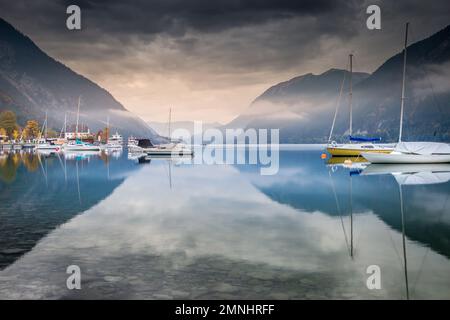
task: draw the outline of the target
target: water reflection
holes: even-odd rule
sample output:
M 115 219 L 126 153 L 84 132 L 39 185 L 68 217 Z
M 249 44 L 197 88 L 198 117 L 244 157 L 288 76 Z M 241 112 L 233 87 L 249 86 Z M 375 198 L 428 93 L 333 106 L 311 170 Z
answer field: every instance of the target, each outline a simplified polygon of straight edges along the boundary
M 129 160 L 127 155 L 109 161 L 107 167 L 102 159 L 66 160 L 71 190 L 65 193 L 80 214 L 74 214 L 40 240 L 34 248 L 0 272 L 0 298 L 245 298 L 385 298 L 392 299 L 450 298 L 449 228 L 450 222 L 445 203 L 449 193 L 449 183 L 407 186 L 403 191 L 404 215 L 402 220 L 398 184 L 392 174 L 364 175 L 370 167 L 326 163 L 320 159 L 320 150 L 283 150 L 280 156 L 280 173 L 275 176 L 261 176 L 256 166 L 194 165 L 188 162 L 176 163 L 167 159 L 147 159 L 147 163 L 139 164 L 139 159 Z M 79 264 L 83 276 L 81 291 L 70 291 L 65 288 L 66 267 L 71 264 Z M 382 290 L 370 290 L 366 287 L 367 265 L 379 264 L 382 274 Z M 111 181 L 121 181 L 97 202 L 86 205 L 85 198 L 109 186 L 107 170 L 109 165 Z M 56 160 L 48 172 L 49 188 L 55 180 L 63 183 L 65 174 Z M 83 209 L 79 205 L 76 190 L 76 165 L 80 169 L 79 180 Z M 28 172 L 26 176 L 18 176 L 14 184 L 1 186 L 8 188 L 29 177 Z M 407 265 L 408 285 L 406 293 L 404 273 Z M 59 177 L 53 181 L 53 173 Z
M 428 185 L 446 183 L 450 180 L 450 164 L 418 164 L 376 165 L 374 164 L 367 167 L 363 172 L 363 174 L 370 175 L 377 175 L 390 174 L 394 176 L 398 184 L 399 188 L 400 211 L 402 226 L 402 241 L 403 261 L 405 281 L 406 298 L 410 299 L 408 275 L 408 268 L 406 246 L 405 217 L 405 212 L 403 190 L 404 186 Z M 448 196 L 444 204 L 443 210 L 445 210 Z
M 49 232 L 79 213 L 84 211 L 105 198 L 124 180 L 123 173 L 133 167 L 113 166 L 112 170 L 115 175 L 110 179 L 109 159 L 98 155 L 91 157 L 72 157 L 57 153 L 25 152 L 10 152 L 1 154 L 0 165 L 0 221 L 0 269 L 5 267 L 33 248 L 36 243 Z

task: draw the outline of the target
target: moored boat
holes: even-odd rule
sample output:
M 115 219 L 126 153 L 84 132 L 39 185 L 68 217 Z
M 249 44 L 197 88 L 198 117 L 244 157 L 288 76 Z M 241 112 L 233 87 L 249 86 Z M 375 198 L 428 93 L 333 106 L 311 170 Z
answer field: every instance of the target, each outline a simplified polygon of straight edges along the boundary
M 36 144 L 35 147 L 36 150 L 47 150 L 58 151 L 62 148 L 61 147 L 60 145 L 57 145 L 50 141 L 48 141 L 45 139 L 39 139 Z
M 353 57 L 351 53 L 349 56 L 349 64 L 350 68 L 349 72 L 350 76 L 349 109 L 350 109 L 349 116 L 350 114 L 349 125 L 349 137 L 350 143 L 339 144 L 331 140 L 336 119 L 345 78 L 342 82 L 338 102 L 336 106 L 335 114 L 330 132 L 327 148 L 327 150 L 333 157 L 356 156 L 360 156 L 362 152 L 373 153 L 388 153 L 393 150 L 393 146 L 389 145 L 377 144 L 373 143 L 382 139 L 380 138 L 358 137 L 352 135 L 353 123 L 352 90 Z
M 450 162 L 450 145 L 445 143 L 429 142 L 401 142 L 396 147 L 393 152 L 386 154 L 363 153 L 362 156 L 372 163 L 385 164 L 405 164 L 409 163 L 414 164 L 439 163 L 446 163 Z
M 100 146 L 94 145 L 93 144 L 82 141 L 79 137 L 79 116 L 80 110 L 81 98 L 80 96 L 78 100 L 77 113 L 77 117 L 75 135 L 75 140 L 68 141 L 68 142 L 63 145 L 63 150 L 66 152 L 88 152 L 92 151 L 96 152 L 101 150 Z
M 342 144 L 332 143 L 328 145 L 327 150 L 332 156 L 337 157 L 353 156 L 354 157 L 360 156 L 364 153 L 389 153 L 393 151 L 393 147 L 389 145 L 384 145 L 369 143 L 347 144 Z
M 138 139 L 138 144 L 133 149 L 134 153 L 138 151 L 149 156 L 153 155 L 160 156 L 181 156 L 192 155 L 194 154 L 193 150 L 180 143 L 171 143 L 164 145 L 153 145 L 149 139 Z
M 432 142 L 402 142 L 403 121 L 404 111 L 405 89 L 406 60 L 407 56 L 407 51 L 408 29 L 409 23 L 406 23 L 405 38 L 403 57 L 403 68 L 402 89 L 400 115 L 399 141 L 392 152 L 385 154 L 373 154 L 366 152 L 361 153 L 366 159 L 372 163 L 383 164 L 409 164 L 444 163 L 450 163 L 450 145 L 446 143 Z
M 98 146 L 88 143 L 84 142 L 80 140 L 75 140 L 63 145 L 63 150 L 66 151 L 70 152 L 71 151 L 99 151 L 101 150 L 100 146 Z

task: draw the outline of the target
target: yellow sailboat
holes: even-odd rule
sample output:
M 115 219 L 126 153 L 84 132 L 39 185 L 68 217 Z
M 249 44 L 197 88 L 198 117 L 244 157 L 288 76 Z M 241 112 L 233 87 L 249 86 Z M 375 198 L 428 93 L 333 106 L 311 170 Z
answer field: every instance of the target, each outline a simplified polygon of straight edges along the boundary
M 327 147 L 327 151 L 333 156 L 338 157 L 350 156 L 354 157 L 361 156 L 361 152 L 368 153 L 389 153 L 393 151 L 393 147 L 388 145 L 374 144 L 373 142 L 382 140 L 379 138 L 352 137 L 352 121 L 353 123 L 352 114 L 352 74 L 353 56 L 351 53 L 349 56 L 350 72 L 350 80 L 349 78 L 350 86 L 349 98 L 350 112 L 350 123 L 349 127 L 350 143 L 339 144 L 334 141 L 330 142 L 332 135 L 337 115 L 339 105 L 340 97 L 342 94 L 342 92 L 344 81 L 342 82 L 340 90 L 340 94 L 334 117 L 333 122 L 331 129 Z

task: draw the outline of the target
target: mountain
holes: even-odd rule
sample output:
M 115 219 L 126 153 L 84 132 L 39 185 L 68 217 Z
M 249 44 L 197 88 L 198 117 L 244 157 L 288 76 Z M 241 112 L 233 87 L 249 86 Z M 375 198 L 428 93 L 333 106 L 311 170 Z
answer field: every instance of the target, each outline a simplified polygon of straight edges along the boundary
M 9 110 L 16 112 L 19 124 L 23 125 L 28 119 L 38 119 L 42 124 L 47 110 L 49 115 L 49 126 L 55 129 L 62 128 L 65 113 L 68 113 L 68 122 L 73 124 L 76 120 L 76 116 L 78 97 L 81 96 L 80 121 L 90 127 L 91 131 L 96 131 L 105 127 L 106 119 L 109 115 L 112 129 L 117 129 L 123 134 L 150 137 L 158 140 L 158 135 L 142 120 L 127 110 L 106 90 L 47 55 L 30 40 L 5 21 L 0 18 L 0 111 Z
M 322 142 L 327 137 L 332 119 L 336 101 L 344 75 L 347 79 L 350 72 L 338 69 L 332 69 L 319 75 L 309 73 L 278 84 L 270 88 L 254 100 L 246 111 L 227 125 L 228 128 L 280 128 L 280 141 L 286 143 L 309 142 L 307 143 Z M 353 85 L 362 81 L 368 77 L 368 73 L 354 72 L 353 77 Z M 349 83 L 347 82 L 344 90 L 348 91 Z
M 270 88 L 254 100 L 246 111 L 225 127 L 260 128 L 280 128 L 280 143 L 303 143 L 326 142 L 332 122 L 341 81 L 346 71 L 336 69 L 332 69 L 320 75 L 307 74 L 278 84 Z M 427 140 L 450 141 L 450 84 L 448 80 L 450 75 L 450 25 L 430 37 L 408 46 L 404 132 L 404 140 Z M 353 132 L 362 135 L 381 136 L 384 142 L 394 141 L 398 138 L 402 73 L 403 53 L 399 52 L 384 63 L 372 74 L 353 73 Z M 336 124 L 334 140 L 342 140 L 348 133 L 349 122 L 348 95 L 348 82 L 347 80 Z

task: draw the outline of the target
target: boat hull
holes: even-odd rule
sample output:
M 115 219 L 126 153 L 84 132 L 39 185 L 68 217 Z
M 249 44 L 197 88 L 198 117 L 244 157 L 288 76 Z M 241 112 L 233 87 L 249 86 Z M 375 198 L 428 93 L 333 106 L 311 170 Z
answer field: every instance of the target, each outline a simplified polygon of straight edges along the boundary
M 439 163 L 450 163 L 450 155 L 429 155 L 407 154 L 392 154 L 362 153 L 362 156 L 372 163 L 379 164 L 405 164 L 409 163 L 414 164 Z
M 35 149 L 38 150 L 58 151 L 62 148 L 59 146 L 50 145 L 48 146 L 36 146 Z
M 381 153 L 385 154 L 389 153 L 393 151 L 393 148 L 385 148 L 366 150 L 358 148 L 354 148 L 334 147 L 327 147 L 327 151 L 333 156 L 336 157 L 340 157 L 349 156 L 354 157 L 361 156 L 362 152 L 371 153 Z
M 189 155 L 193 155 L 193 151 L 191 150 L 148 150 L 148 149 L 144 151 L 144 153 L 150 156 L 178 156 L 178 155 L 182 156 Z
M 63 148 L 65 150 L 63 151 L 72 152 L 86 152 L 92 151 L 97 152 L 101 151 L 100 147 L 87 147 L 79 146 L 81 147 L 73 146 L 67 146 Z

